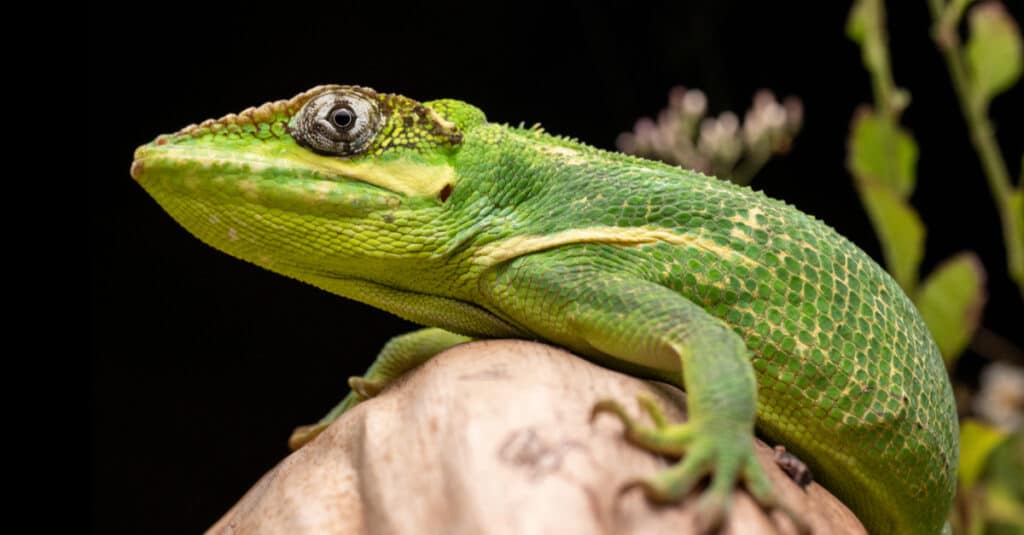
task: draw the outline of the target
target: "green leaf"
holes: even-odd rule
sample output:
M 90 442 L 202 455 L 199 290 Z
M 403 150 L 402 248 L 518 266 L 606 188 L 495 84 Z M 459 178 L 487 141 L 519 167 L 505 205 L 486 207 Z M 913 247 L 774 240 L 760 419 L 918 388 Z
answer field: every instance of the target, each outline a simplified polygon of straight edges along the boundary
M 1015 527 L 1017 529 L 1024 530 L 1024 506 L 1018 498 L 1010 493 L 1006 489 L 999 487 L 989 488 L 985 494 L 985 509 L 989 523 L 997 523 Z M 1020 531 L 1006 531 L 1009 533 L 1020 533 Z
M 958 475 L 963 489 L 970 489 L 977 481 L 985 466 L 991 452 L 1007 438 L 1007 433 L 973 418 L 968 418 L 961 422 L 960 433 L 960 458 Z
M 915 171 L 918 154 L 918 148 L 912 136 L 892 119 L 873 112 L 868 108 L 861 108 L 855 115 L 852 123 L 848 151 L 847 167 L 859 179 L 867 179 L 890 189 L 901 199 L 907 199 L 915 187 Z
M 984 480 L 987 488 L 992 489 L 1001 488 L 1007 494 L 1016 498 L 1024 508 L 1024 428 L 1018 428 L 1001 444 L 990 453 L 987 465 L 980 477 Z
M 847 37 L 858 44 L 862 44 L 864 40 L 866 30 L 868 26 L 867 21 L 868 17 L 872 15 L 872 7 L 869 0 L 855 0 L 849 13 L 845 30 Z
M 971 9 L 968 14 L 969 33 L 965 51 L 965 57 L 975 97 L 973 104 L 984 111 L 993 97 L 1013 86 L 1021 74 L 1024 54 L 1020 31 L 1015 21 L 1000 2 L 986 2 Z
M 905 201 L 896 195 L 891 189 L 870 180 L 859 180 L 857 186 L 863 203 L 881 244 L 888 270 L 908 295 L 912 295 L 917 281 L 917 270 L 923 255 L 925 228 L 915 210 Z
M 934 338 L 947 364 L 951 365 L 970 341 L 979 324 L 982 309 L 986 300 L 985 285 L 985 270 L 979 258 L 973 252 L 963 252 L 946 261 L 934 270 L 922 284 L 915 297 L 915 303 Z

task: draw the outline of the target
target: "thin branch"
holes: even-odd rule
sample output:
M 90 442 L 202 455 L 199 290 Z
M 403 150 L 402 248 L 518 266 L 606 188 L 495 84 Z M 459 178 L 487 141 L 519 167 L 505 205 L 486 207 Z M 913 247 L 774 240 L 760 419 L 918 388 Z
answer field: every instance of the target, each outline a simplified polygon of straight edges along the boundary
M 883 0 L 869 0 L 865 7 L 869 10 L 865 23 L 874 25 L 873 29 L 864 32 L 864 43 L 865 65 L 868 69 L 871 76 L 874 100 L 880 113 L 894 121 L 898 118 L 905 104 L 900 97 L 900 90 L 896 87 L 892 73 L 888 48 L 888 36 L 886 28 L 886 14 Z
M 1022 218 L 1015 217 L 1013 196 L 1015 192 L 1007 166 L 999 150 L 992 126 L 984 109 L 978 103 L 981 99 L 975 98 L 973 86 L 970 81 L 956 27 L 959 21 L 959 14 L 950 12 L 951 5 L 943 0 L 928 0 L 934 25 L 933 36 L 944 57 L 970 133 L 970 138 L 979 157 L 1000 216 L 1010 275 L 1016 283 L 1020 292 L 1024 297 L 1024 241 L 1019 238 L 1024 235 L 1024 229 L 1018 228 Z M 1024 195 L 1024 192 L 1018 191 L 1016 195 Z

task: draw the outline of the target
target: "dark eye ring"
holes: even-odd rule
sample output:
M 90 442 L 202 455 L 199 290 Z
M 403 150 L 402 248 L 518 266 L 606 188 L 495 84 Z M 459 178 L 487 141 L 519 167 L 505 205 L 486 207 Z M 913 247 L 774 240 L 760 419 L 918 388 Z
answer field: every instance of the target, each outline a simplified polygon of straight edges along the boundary
M 342 130 L 347 130 L 352 128 L 356 121 L 355 113 L 351 108 L 346 105 L 332 109 L 328 116 L 333 126 Z

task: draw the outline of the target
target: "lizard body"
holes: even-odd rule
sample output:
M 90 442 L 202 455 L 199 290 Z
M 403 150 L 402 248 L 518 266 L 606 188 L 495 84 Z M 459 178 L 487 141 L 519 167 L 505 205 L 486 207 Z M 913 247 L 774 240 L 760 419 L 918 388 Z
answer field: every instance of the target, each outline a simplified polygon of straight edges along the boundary
M 234 256 L 434 328 L 395 338 L 364 378 L 351 380 L 354 392 L 319 424 L 321 428 L 358 400 L 372 395 L 392 378 L 448 346 L 473 337 L 523 337 L 549 340 L 608 366 L 687 388 L 691 422 L 651 429 L 634 424 L 613 401 L 595 409 L 621 415 L 634 442 L 661 453 L 685 454 L 679 465 L 640 484 L 649 498 L 676 501 L 709 471 L 714 479 L 701 500 L 712 516 L 720 515 L 737 480 L 743 480 L 761 504 L 774 505 L 773 493 L 751 454 L 752 428 L 808 461 L 818 479 L 852 508 L 873 533 L 938 533 L 952 501 L 958 452 L 956 415 L 950 385 L 939 353 L 916 309 L 891 277 L 855 245 L 818 220 L 763 194 L 675 167 L 597 149 L 540 131 L 488 123 L 480 110 L 452 99 L 424 103 L 355 86 L 321 86 L 289 99 L 188 127 L 137 149 L 131 175 L 184 227 L 207 243 Z

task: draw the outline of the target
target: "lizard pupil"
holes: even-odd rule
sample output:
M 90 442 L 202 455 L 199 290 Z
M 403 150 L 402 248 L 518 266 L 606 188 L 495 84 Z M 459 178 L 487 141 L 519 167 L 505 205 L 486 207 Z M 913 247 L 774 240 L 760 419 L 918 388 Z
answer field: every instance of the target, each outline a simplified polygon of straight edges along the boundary
M 345 107 L 341 107 L 336 109 L 331 112 L 330 117 L 332 124 L 337 128 L 346 130 L 352 127 L 355 122 L 355 115 L 352 109 Z
M 380 108 L 380 102 L 376 94 L 371 91 L 357 88 L 339 88 L 324 92 L 306 103 L 298 112 L 289 123 L 288 130 L 298 144 L 317 152 L 343 157 L 352 157 L 360 154 L 367 149 L 380 130 L 381 122 L 385 119 Z

